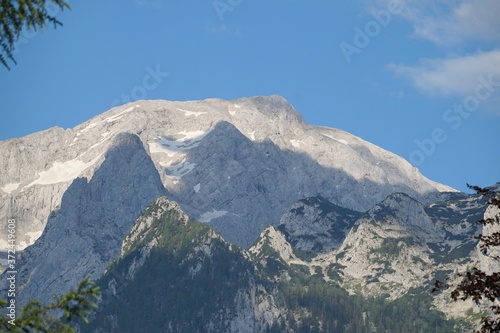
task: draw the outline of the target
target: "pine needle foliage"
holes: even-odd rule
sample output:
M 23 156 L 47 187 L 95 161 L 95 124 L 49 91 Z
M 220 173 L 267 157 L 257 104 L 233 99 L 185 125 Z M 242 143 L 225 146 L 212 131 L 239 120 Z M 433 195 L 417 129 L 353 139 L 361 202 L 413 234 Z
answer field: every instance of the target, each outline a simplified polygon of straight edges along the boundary
M 495 333 L 500 332 L 500 307 L 499 303 L 500 297 L 500 272 L 487 273 L 474 266 L 473 268 L 464 273 L 458 274 L 461 279 L 457 285 L 452 285 L 438 281 L 435 282 L 432 292 L 436 291 L 444 287 L 451 290 L 451 297 L 453 301 L 472 299 L 477 305 L 484 301 L 490 301 L 489 312 L 481 318 L 480 328 L 475 333 Z M 495 255 L 490 255 L 491 249 L 498 249 L 500 246 L 500 232 L 496 231 L 489 235 L 485 235 L 481 234 L 475 237 L 479 242 L 478 246 L 484 256 L 488 256 L 493 260 L 499 261 L 500 257 Z M 493 207 L 500 208 L 500 200 L 499 193 L 493 190 L 467 184 L 468 188 L 475 191 L 478 194 L 487 198 L 487 205 Z M 478 221 L 482 226 L 495 225 L 500 224 L 500 215 L 498 212 L 495 216 Z
M 63 0 L 0 0 L 0 63 L 10 70 L 8 59 L 15 64 L 17 64 L 13 54 L 16 46 L 16 43 L 20 36 L 23 29 L 36 30 L 42 29 L 51 23 L 55 28 L 63 24 L 53 16 L 49 14 L 47 7 L 51 2 L 62 10 L 70 8 L 69 4 Z
M 77 290 L 73 290 L 68 292 L 62 296 L 55 296 L 55 301 L 47 305 L 42 305 L 39 301 L 33 300 L 23 307 L 18 316 L 14 320 L 4 314 L 0 314 L 0 332 L 16 332 L 70 333 L 74 333 L 75 331 L 71 324 L 77 320 L 80 320 L 87 324 L 87 317 L 97 306 L 96 302 L 100 296 L 100 288 L 87 277 L 79 283 Z M 6 300 L 0 299 L 0 308 L 6 308 L 8 303 Z

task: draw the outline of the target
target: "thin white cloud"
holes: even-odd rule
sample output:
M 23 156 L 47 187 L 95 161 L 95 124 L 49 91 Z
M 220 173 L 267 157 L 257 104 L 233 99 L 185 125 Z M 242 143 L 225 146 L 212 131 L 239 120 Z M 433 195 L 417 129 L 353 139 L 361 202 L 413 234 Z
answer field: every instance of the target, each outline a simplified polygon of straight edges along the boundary
M 488 52 L 481 52 L 476 54 L 460 57 L 437 59 L 425 59 L 421 60 L 419 65 L 415 66 L 400 65 L 392 63 L 388 65 L 388 69 L 400 76 L 407 78 L 421 93 L 432 96 L 448 96 L 453 95 L 462 96 L 466 96 L 473 93 L 477 85 L 480 77 L 487 78 L 491 77 L 494 82 L 500 82 L 500 49 Z M 497 95 L 500 91 L 498 87 Z
M 414 29 L 414 36 L 429 40 L 439 45 L 454 45 L 466 43 L 472 41 L 484 41 L 491 42 L 500 41 L 500 22 L 498 15 L 500 12 L 500 1 L 496 0 L 367 0 L 368 6 L 367 6 L 370 11 L 388 8 L 390 3 L 398 2 L 402 4 L 403 10 L 400 15 L 411 23 Z

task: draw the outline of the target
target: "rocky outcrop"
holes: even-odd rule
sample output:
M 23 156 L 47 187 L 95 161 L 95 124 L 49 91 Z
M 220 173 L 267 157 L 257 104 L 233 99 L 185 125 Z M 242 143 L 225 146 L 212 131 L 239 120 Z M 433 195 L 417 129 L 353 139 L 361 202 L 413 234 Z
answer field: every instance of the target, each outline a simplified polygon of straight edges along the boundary
M 61 203 L 61 207 L 50 215 L 47 225 L 42 235 L 34 245 L 27 248 L 17 262 L 18 276 L 18 301 L 21 305 L 32 299 L 37 299 L 43 302 L 51 301 L 54 293 L 60 294 L 78 285 L 79 281 L 88 275 L 93 279 L 99 278 L 113 258 L 119 255 L 123 239 L 130 231 L 135 220 L 151 201 L 160 195 L 167 194 L 155 169 L 138 136 L 130 134 L 121 134 L 116 136 L 102 163 L 90 179 L 82 178 L 75 179 L 64 194 Z
M 351 286 L 347 288 L 364 288 L 365 292 L 378 294 L 387 293 L 394 297 L 399 297 L 412 288 L 416 288 L 431 282 L 435 274 L 456 268 L 464 262 L 470 262 L 470 256 L 475 244 L 472 235 L 478 230 L 474 217 L 459 221 L 461 213 L 451 208 L 466 203 L 475 208 L 473 216 L 478 216 L 484 208 L 476 200 L 474 204 L 464 197 L 460 200 L 454 200 L 432 207 L 427 207 L 405 194 L 395 193 L 366 213 L 358 220 L 335 255 L 335 262 L 343 266 L 344 279 Z M 449 233 L 450 224 L 448 218 L 465 225 L 460 233 L 455 228 L 455 234 Z M 448 212 L 447 219 L 437 219 L 438 215 L 443 216 L 443 210 Z
M 286 310 L 276 304 L 269 284 L 263 285 L 248 256 L 245 251 L 226 242 L 211 228 L 190 220 L 177 204 L 161 196 L 153 202 L 136 221 L 132 230 L 123 242 L 121 255 L 109 268 L 104 276 L 99 282 L 103 291 L 103 297 L 98 311 L 94 316 L 90 326 L 81 327 L 83 332 L 134 332 L 138 330 L 149 331 L 157 330 L 166 332 L 189 331 L 218 332 L 267 332 L 268 328 L 285 316 Z M 148 313 L 148 321 L 129 320 L 142 311 Z
M 484 200 L 478 197 L 460 194 L 450 197 L 448 201 L 441 201 L 427 206 L 403 193 L 394 193 L 365 213 L 359 213 L 336 206 L 321 197 L 315 197 L 299 200 L 284 214 L 278 227 L 280 232 L 271 227 L 263 231 L 258 241 L 249 251 L 258 257 L 262 253 L 273 253 L 286 265 L 294 264 L 304 266 L 313 274 L 319 270 L 326 281 L 333 280 L 355 293 L 361 292 L 366 295 L 388 295 L 393 300 L 406 294 L 409 290 L 432 284 L 435 276 L 443 276 L 448 272 L 463 269 L 474 261 L 476 242 L 473 237 L 478 233 L 478 221 L 484 212 Z M 302 257 L 298 259 L 296 250 L 302 251 Z
M 360 217 L 361 213 L 335 205 L 324 198 L 320 196 L 318 197 L 312 197 L 300 200 L 291 206 L 289 210 L 281 217 L 278 227 L 287 237 L 288 241 L 296 248 L 305 251 L 311 251 L 316 253 L 323 252 L 328 252 L 334 250 L 340 246 L 356 220 Z

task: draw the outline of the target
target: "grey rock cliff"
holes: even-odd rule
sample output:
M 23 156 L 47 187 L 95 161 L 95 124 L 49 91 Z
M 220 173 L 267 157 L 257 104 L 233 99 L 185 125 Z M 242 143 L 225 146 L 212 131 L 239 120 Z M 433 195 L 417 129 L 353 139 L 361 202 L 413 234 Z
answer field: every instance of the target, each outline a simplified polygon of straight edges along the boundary
M 94 279 L 100 277 L 111 260 L 119 255 L 122 241 L 129 232 L 136 218 L 150 202 L 160 195 L 167 194 L 155 169 L 138 136 L 130 134 L 118 134 L 114 140 L 102 163 L 91 179 L 78 178 L 73 181 L 63 196 L 61 203 L 61 208 L 51 213 L 46 227 L 42 235 L 34 245 L 27 248 L 17 262 L 18 276 L 18 301 L 22 304 L 35 298 L 43 302 L 52 300 L 54 292 L 59 294 L 76 287 L 79 281 L 87 275 Z
M 91 326 L 82 328 L 84 332 L 135 332 L 153 325 L 155 330 L 172 332 L 183 331 L 226 332 L 263 332 L 279 318 L 285 316 L 285 310 L 277 306 L 268 284 L 264 286 L 245 251 L 226 242 L 212 229 L 191 220 L 180 208 L 178 204 L 164 197 L 160 197 L 150 204 L 137 220 L 130 233 L 123 242 L 121 255 L 113 264 L 99 282 L 102 286 L 103 294 L 102 302 Z M 131 314 L 135 315 L 141 311 L 148 313 L 149 320 L 144 321 L 144 317 L 139 315 L 135 321 L 130 322 L 129 318 Z
M 343 208 L 333 204 L 322 197 L 312 197 L 300 200 L 291 206 L 289 210 L 282 216 L 278 228 L 287 235 L 287 240 L 296 248 L 305 251 L 322 252 L 326 252 L 334 250 L 340 246 L 356 220 L 360 217 L 361 213 L 349 209 Z

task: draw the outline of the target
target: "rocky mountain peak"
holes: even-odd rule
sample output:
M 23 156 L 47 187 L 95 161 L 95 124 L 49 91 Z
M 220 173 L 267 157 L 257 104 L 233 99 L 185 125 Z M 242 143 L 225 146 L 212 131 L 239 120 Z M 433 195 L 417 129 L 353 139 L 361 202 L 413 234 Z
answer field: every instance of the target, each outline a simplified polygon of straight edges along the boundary
M 99 277 L 110 262 L 119 254 L 122 241 L 130 232 L 135 220 L 151 201 L 167 193 L 154 166 L 141 141 L 136 135 L 125 133 L 116 137 L 110 150 L 106 151 L 106 156 L 90 178 L 80 177 L 72 181 L 62 196 L 59 208 L 51 212 L 43 233 L 36 243 L 24 250 L 18 261 L 19 271 L 18 285 L 20 292 L 19 303 L 24 304 L 29 300 L 37 298 L 43 302 L 49 301 L 53 296 L 53 292 L 61 293 L 76 285 L 84 276 L 89 275 L 93 278 Z
M 396 221 L 403 224 L 429 230 L 435 229 L 435 225 L 425 211 L 425 206 L 415 199 L 404 193 L 393 193 L 380 203 L 375 206 L 368 213 L 374 220 L 391 222 Z
M 144 243 L 146 238 L 149 237 L 151 232 L 153 232 L 152 228 L 155 228 L 154 224 L 170 219 L 173 219 L 186 225 L 189 219 L 189 217 L 183 212 L 181 208 L 176 202 L 168 200 L 165 196 L 160 196 L 153 201 L 139 217 L 135 223 L 131 231 L 123 241 L 121 249 L 121 257 L 133 250 L 136 245 Z M 150 242 L 149 247 L 157 243 L 158 240 L 153 238 L 149 240 Z
M 279 95 L 274 95 L 270 96 L 259 96 L 246 98 L 237 100 L 237 102 L 246 107 L 254 108 L 260 112 L 268 117 L 273 118 L 280 118 L 284 120 L 291 120 L 303 123 L 304 121 L 302 116 L 286 99 Z
M 276 253 L 284 262 L 288 262 L 299 259 L 295 255 L 291 246 L 287 241 L 284 235 L 278 230 L 273 226 L 267 226 L 262 232 L 260 238 L 256 242 L 249 250 L 249 252 L 259 257 L 265 258 L 270 255 L 270 251 Z
M 361 213 L 335 205 L 321 196 L 315 196 L 302 199 L 292 205 L 286 213 L 282 216 L 278 229 L 285 233 L 288 241 L 295 247 L 304 251 L 324 252 L 333 250 L 339 246 L 352 226 L 355 220 Z

